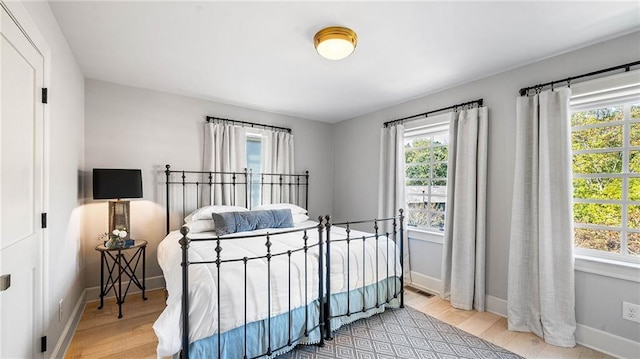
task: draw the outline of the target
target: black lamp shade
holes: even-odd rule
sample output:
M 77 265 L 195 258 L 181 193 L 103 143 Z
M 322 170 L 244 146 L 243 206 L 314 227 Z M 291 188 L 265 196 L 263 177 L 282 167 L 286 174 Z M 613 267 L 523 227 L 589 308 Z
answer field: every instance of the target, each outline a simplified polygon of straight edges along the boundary
M 143 198 L 141 169 L 101 169 L 95 168 L 93 171 L 93 199 L 111 199 L 134 198 Z

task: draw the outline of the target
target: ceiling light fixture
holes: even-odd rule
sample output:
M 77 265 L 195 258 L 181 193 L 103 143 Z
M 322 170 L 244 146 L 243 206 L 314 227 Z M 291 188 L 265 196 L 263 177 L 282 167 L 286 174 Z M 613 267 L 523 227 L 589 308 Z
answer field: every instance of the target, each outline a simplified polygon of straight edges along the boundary
M 355 32 L 349 28 L 333 26 L 325 28 L 317 32 L 314 37 L 314 44 L 317 51 L 321 56 L 331 60 L 339 60 L 347 57 L 353 52 L 357 44 L 357 36 Z

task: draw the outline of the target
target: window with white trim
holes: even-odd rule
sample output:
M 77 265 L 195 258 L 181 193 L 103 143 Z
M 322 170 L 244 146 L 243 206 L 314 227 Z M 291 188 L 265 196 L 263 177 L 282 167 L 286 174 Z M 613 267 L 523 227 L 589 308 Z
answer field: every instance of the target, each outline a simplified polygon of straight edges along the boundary
M 416 228 L 440 232 L 444 232 L 446 202 L 448 149 L 449 139 L 449 124 L 439 124 L 420 128 L 406 129 L 404 135 L 405 157 L 405 189 L 407 201 L 407 226 Z
M 625 96 L 601 95 L 590 100 L 586 97 L 580 100 L 580 96 L 572 96 L 571 117 L 571 135 L 573 154 L 572 166 L 573 179 L 574 236 L 576 253 L 599 257 L 636 262 L 640 259 L 640 93 L 631 94 L 627 91 Z M 611 89 L 603 89 L 600 93 L 604 93 Z
M 246 139 L 246 157 L 247 167 L 253 172 L 251 187 L 251 194 L 250 203 L 252 208 L 260 205 L 261 194 L 260 191 L 261 190 L 259 174 L 261 173 L 262 159 L 262 138 L 260 134 L 249 134 L 248 132 Z

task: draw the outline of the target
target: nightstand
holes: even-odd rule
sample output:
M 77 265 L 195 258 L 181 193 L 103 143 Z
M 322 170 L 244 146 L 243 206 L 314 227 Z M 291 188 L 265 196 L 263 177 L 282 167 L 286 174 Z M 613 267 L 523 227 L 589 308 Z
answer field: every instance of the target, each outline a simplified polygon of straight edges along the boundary
M 135 240 L 133 245 L 127 246 L 120 248 L 108 248 L 103 245 L 96 246 L 95 250 L 99 251 L 101 255 L 101 265 L 100 304 L 97 309 L 102 309 L 104 304 L 104 296 L 113 290 L 119 307 L 119 314 L 118 318 L 122 318 L 122 305 L 130 288 L 132 283 L 138 287 L 142 292 L 142 298 L 146 301 L 145 288 L 146 290 L 145 279 L 146 253 L 147 240 Z M 141 261 L 142 282 L 135 273 Z M 123 275 L 129 280 L 123 292 L 122 282 Z M 107 270 L 106 283 L 105 280 L 105 266 Z

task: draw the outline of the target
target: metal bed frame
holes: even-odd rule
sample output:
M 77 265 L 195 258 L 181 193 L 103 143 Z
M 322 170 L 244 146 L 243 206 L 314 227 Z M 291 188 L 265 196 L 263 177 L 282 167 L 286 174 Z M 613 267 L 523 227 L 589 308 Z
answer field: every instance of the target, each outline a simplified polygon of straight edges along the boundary
M 279 189 L 280 197 L 277 203 L 283 202 L 285 191 L 294 192 L 295 203 L 306 209 L 309 205 L 309 170 L 302 174 L 283 174 L 267 173 L 253 174 L 250 168 L 241 172 L 199 171 L 171 170 L 169 163 L 165 167 L 166 213 L 166 233 L 170 233 L 171 186 L 179 186 L 182 190 L 182 206 L 181 213 L 183 219 L 187 213 L 187 188 L 192 185 L 195 189 L 193 200 L 194 209 L 206 205 L 211 205 L 223 201 L 215 197 L 214 187 L 220 184 L 221 192 L 226 188 L 232 190 L 231 202 L 221 204 L 236 205 L 237 193 L 244 193 L 244 207 L 251 209 L 252 184 L 256 184 L 255 179 L 259 179 L 258 183 L 261 190 L 261 204 L 264 200 L 265 190 Z M 173 175 L 178 175 L 177 180 Z
M 240 238 L 265 238 L 265 255 L 249 257 L 222 259 L 221 254 L 224 242 L 240 237 L 226 238 L 213 236 L 209 238 L 188 238 L 189 229 L 184 225 L 179 229 L 183 237 L 179 240 L 182 256 L 181 266 L 182 278 L 182 358 L 189 358 L 189 266 L 203 264 L 215 264 L 218 278 L 220 278 L 220 267 L 226 263 L 242 263 L 244 270 L 244 359 L 250 359 L 270 356 L 308 336 L 314 330 L 319 329 L 320 337 L 319 346 L 323 346 L 325 340 L 332 340 L 331 319 L 351 316 L 377 308 L 400 298 L 400 308 L 404 307 L 403 274 L 396 271 L 396 264 L 403 266 L 403 212 L 401 208 L 397 217 L 332 224 L 330 216 L 318 217 L 318 225 L 264 234 L 248 235 Z M 166 228 L 168 234 L 170 229 L 170 186 L 177 186 L 182 188 L 182 218 L 187 212 L 185 201 L 187 194 L 187 186 L 195 186 L 195 195 L 196 203 L 202 203 L 203 192 L 208 188 L 210 195 L 214 186 L 231 186 L 233 202 L 228 205 L 235 205 L 237 191 L 244 191 L 245 206 L 250 209 L 251 186 L 254 176 L 250 171 L 232 172 L 176 171 L 166 165 L 166 183 L 167 213 Z M 247 266 L 251 261 L 265 261 L 267 265 L 267 301 L 268 315 L 265 319 L 268 330 L 267 351 L 256 356 L 247 357 Z M 271 284 L 271 258 L 280 257 L 288 258 L 289 271 L 288 296 L 289 306 L 287 311 L 279 315 L 288 315 L 288 342 L 283 344 L 272 343 L 271 323 L 272 319 L 271 304 L 272 289 Z M 350 288 L 350 245 L 355 241 L 362 241 L 364 255 L 366 241 L 375 241 L 376 251 L 375 265 L 376 275 L 376 304 L 366 308 L 364 286 L 359 288 Z M 331 313 L 331 243 L 345 242 L 347 247 L 347 313 Z M 304 332 L 300 336 L 292 337 L 291 324 L 292 309 L 291 304 L 291 256 L 299 252 L 304 255 L 304 299 L 305 317 Z M 280 190 L 281 199 L 284 189 L 294 194 L 296 204 L 308 208 L 308 189 L 309 171 L 304 174 L 257 174 L 261 191 L 270 190 L 275 186 Z M 387 285 L 385 298 L 380 297 L 380 275 L 378 266 L 379 254 L 379 239 L 386 237 L 387 257 L 389 259 L 389 239 L 398 244 L 400 254 L 394 249 L 394 275 L 390 278 L 388 264 L 385 278 Z M 189 252 L 190 242 L 215 241 L 215 259 L 203 261 L 189 261 Z M 310 261 L 308 251 L 316 247 L 320 255 L 318 255 L 318 297 L 309 299 L 307 265 Z M 274 239 L 281 235 L 300 232 L 300 247 L 282 252 L 274 252 L 271 248 Z M 374 233 L 358 237 L 351 237 L 351 226 L 360 226 L 372 223 Z M 351 291 L 362 289 L 362 309 L 351 312 Z M 346 227 L 346 238 L 331 239 L 331 228 L 335 225 Z M 318 306 L 317 324 L 310 327 L 309 307 L 313 303 Z M 217 328 L 217 358 L 221 357 L 220 309 L 218 310 Z M 308 231 L 318 231 L 318 243 L 308 244 Z M 220 287 L 217 285 L 217 302 L 220 308 Z M 381 224 L 393 229 L 385 232 L 380 231 Z M 209 195 L 208 204 L 216 203 L 216 199 Z M 393 290 L 390 294 L 389 278 L 393 279 Z M 393 278 L 399 278 L 399 286 Z M 179 180 L 172 180 L 177 175 Z M 188 179 L 189 175 L 196 179 Z M 304 197 L 304 203 L 300 202 Z

